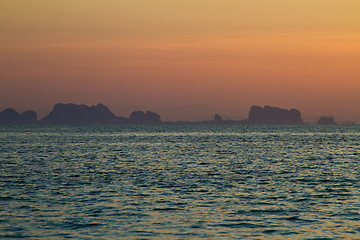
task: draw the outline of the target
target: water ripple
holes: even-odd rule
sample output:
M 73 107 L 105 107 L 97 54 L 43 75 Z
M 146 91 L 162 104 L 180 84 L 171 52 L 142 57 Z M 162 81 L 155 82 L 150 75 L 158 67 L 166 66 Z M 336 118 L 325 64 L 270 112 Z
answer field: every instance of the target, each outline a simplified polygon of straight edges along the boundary
M 360 174 L 360 128 L 356 126 L 241 126 L 237 125 L 215 126 L 199 125 L 101 126 L 0 126 L 0 238 L 51 239 L 67 238 L 84 239 L 336 239 L 357 239 L 360 235 Z

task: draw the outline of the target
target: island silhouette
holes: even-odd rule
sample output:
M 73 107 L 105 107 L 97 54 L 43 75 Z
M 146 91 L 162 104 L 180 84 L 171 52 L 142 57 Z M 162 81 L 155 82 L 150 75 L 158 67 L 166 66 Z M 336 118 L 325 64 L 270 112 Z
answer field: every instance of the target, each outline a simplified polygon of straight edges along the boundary
M 257 106 L 251 106 L 248 116 L 248 119 L 240 120 L 223 119 L 219 114 L 215 114 L 213 120 L 205 121 L 189 122 L 183 121 L 165 122 L 161 121 L 161 116 L 157 113 L 149 111 L 134 111 L 130 114 L 129 118 L 115 115 L 108 107 L 102 104 L 98 104 L 95 106 L 80 105 L 72 103 L 65 104 L 57 102 L 47 116 L 38 121 L 37 118 L 37 113 L 33 111 L 26 111 L 21 114 L 10 108 L 3 110 L 0 114 L 0 124 L 155 124 L 166 123 L 189 124 L 282 124 L 293 125 L 304 124 L 300 111 L 296 109 L 292 109 L 288 110 L 270 106 L 267 105 L 263 107 Z M 320 124 L 337 124 L 332 117 L 321 117 L 317 123 Z
M 250 108 L 249 115 L 249 123 L 256 124 L 303 124 L 303 119 L 302 119 L 300 111 L 296 109 L 291 109 L 289 110 L 283 109 L 276 107 L 266 106 L 263 108 L 259 106 L 253 106 Z
M 37 113 L 33 111 L 26 111 L 20 114 L 13 109 L 9 108 L 1 112 L 0 113 L 0 124 L 33 124 L 37 123 Z
M 321 117 L 318 121 L 317 123 L 320 125 L 334 125 L 336 124 L 335 120 L 331 117 Z
M 99 104 L 95 106 L 77 105 L 72 103 L 66 104 L 59 103 L 54 106 L 52 111 L 45 117 L 39 122 L 42 124 L 115 124 L 128 123 L 129 119 L 115 116 L 109 109 L 108 107 L 102 104 Z
M 110 111 L 108 107 L 102 104 L 97 104 L 96 106 L 78 105 L 72 103 L 66 104 L 59 103 L 54 106 L 52 111 L 38 123 L 42 124 L 152 124 L 161 123 L 160 115 L 156 113 L 149 111 L 145 113 L 141 111 L 136 111 L 132 112 L 129 118 L 123 117 L 119 117 Z

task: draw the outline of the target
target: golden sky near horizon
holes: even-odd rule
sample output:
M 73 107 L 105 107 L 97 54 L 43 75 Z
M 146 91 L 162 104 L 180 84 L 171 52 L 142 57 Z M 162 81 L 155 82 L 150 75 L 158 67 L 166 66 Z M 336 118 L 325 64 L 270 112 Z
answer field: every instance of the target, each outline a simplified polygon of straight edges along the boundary
M 199 0 L 108 0 L 104 1 L 86 0 L 53 0 L 1 0 L 0 5 L 0 110 L 11 106 L 19 111 L 30 109 L 38 111 L 42 117 L 58 102 L 94 105 L 100 102 L 108 106 L 117 115 L 128 116 L 132 110 L 151 110 L 160 113 L 165 120 L 191 120 L 208 118 L 217 113 L 238 119 L 245 118 L 251 105 L 270 105 L 286 108 L 298 108 L 304 117 L 333 114 L 344 120 L 360 120 L 360 0 Z

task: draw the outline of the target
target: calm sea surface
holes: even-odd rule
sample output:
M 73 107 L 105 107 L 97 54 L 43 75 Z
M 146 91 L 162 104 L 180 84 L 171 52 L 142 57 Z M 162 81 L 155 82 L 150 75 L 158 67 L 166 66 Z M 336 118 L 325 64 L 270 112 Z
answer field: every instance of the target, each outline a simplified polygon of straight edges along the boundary
M 71 238 L 78 239 L 317 239 L 360 239 L 360 126 L 308 126 L 170 125 L 134 126 L 119 125 L 75 126 L 2 126 L 0 128 L 0 238 L 53 239 Z

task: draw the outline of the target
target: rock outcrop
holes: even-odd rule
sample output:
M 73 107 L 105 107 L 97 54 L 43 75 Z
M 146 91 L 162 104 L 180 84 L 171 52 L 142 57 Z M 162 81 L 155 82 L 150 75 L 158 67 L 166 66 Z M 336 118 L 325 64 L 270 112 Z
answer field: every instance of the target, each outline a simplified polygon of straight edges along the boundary
M 249 112 L 249 123 L 252 124 L 303 124 L 303 122 L 300 111 L 293 109 L 289 110 L 283 109 L 276 107 L 266 106 L 263 108 L 259 106 L 252 106 Z
M 129 120 L 130 123 L 139 124 L 154 124 L 161 123 L 161 116 L 156 113 L 149 111 L 148 110 L 145 114 L 143 111 L 135 111 L 131 113 Z
M 26 111 L 21 114 L 20 113 L 20 118 L 19 123 L 22 124 L 33 124 L 37 123 L 37 113 L 33 111 Z
M 37 121 L 37 113 L 33 111 L 26 111 L 21 114 L 20 114 L 13 109 L 9 108 L 1 112 L 0 113 L 0 123 L 3 124 L 35 124 Z
M 322 117 L 318 120 L 318 124 L 323 125 L 334 125 L 336 124 L 335 120 L 331 117 Z
M 19 120 L 20 116 L 20 114 L 13 109 L 9 108 L 1 112 L 0 113 L 0 122 L 4 124 L 8 124 L 15 123 Z
M 53 109 L 49 114 L 49 115 L 42 119 L 39 123 L 48 124 L 111 124 L 128 123 L 128 118 L 119 117 L 115 116 L 105 105 L 101 104 L 94 106 L 81 105 L 71 104 L 62 104 L 60 103 L 55 105 Z
M 214 118 L 214 122 L 217 123 L 222 123 L 224 121 L 222 117 L 218 114 L 215 114 Z

